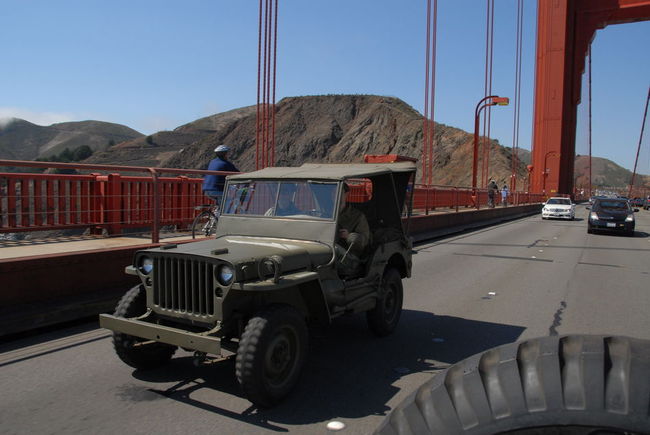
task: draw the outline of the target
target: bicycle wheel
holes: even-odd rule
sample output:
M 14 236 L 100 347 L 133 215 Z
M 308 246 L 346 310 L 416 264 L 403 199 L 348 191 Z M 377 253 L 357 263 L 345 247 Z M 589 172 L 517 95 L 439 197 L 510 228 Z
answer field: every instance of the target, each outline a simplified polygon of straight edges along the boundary
M 204 211 L 197 215 L 192 224 L 192 238 L 201 237 L 208 237 L 214 234 L 216 229 L 217 217 L 210 211 Z

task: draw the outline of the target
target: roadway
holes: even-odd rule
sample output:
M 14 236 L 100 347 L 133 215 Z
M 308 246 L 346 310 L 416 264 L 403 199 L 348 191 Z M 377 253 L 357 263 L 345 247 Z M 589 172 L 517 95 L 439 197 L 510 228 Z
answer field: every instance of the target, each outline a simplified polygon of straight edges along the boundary
M 500 344 L 542 335 L 575 333 L 620 334 L 650 339 L 650 293 L 648 284 L 650 257 L 650 212 L 641 210 L 637 215 L 637 230 L 634 238 L 614 235 L 587 235 L 585 208 L 579 205 L 576 221 L 542 221 L 538 215 L 417 245 L 412 279 L 405 281 L 404 309 L 398 330 L 391 336 L 380 340 L 369 334 L 363 316 L 339 319 L 329 328 L 311 330 L 310 355 L 298 387 L 287 400 L 272 410 L 257 410 L 241 396 L 234 375 L 233 359 L 195 369 L 189 353 L 179 351 L 170 366 L 149 372 L 135 371 L 120 362 L 114 354 L 108 333 L 88 323 L 0 344 L 0 371 L 3 387 L 0 397 L 1 433 L 149 433 L 172 434 L 183 432 L 251 434 L 281 432 L 306 433 L 327 433 L 326 424 L 334 419 L 347 425 L 343 433 L 369 433 L 378 426 L 386 414 L 409 393 L 440 370 L 465 357 Z

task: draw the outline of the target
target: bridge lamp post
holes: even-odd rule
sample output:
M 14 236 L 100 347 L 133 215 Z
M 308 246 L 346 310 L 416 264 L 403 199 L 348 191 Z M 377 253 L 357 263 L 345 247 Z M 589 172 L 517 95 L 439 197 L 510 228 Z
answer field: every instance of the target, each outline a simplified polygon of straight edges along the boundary
M 472 191 L 474 196 L 476 196 L 477 180 L 478 150 L 479 128 L 479 124 L 480 112 L 485 108 L 491 106 L 500 105 L 505 106 L 509 104 L 509 98 L 493 95 L 482 98 L 478 103 L 475 110 L 475 118 L 473 150 L 473 162 L 472 185 Z
M 546 183 L 546 177 L 547 179 L 549 173 L 549 169 L 547 167 L 547 160 L 549 156 L 559 156 L 560 154 L 554 151 L 550 151 L 545 154 L 544 162 L 543 179 L 543 194 L 546 195 L 545 187 Z

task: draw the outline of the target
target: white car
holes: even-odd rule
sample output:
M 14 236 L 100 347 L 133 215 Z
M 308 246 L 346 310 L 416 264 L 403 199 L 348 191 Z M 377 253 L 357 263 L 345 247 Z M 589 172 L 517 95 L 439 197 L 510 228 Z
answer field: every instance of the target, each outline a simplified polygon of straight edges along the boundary
M 574 220 L 575 216 L 575 205 L 570 198 L 558 197 L 551 197 L 544 205 L 542 211 L 542 219 L 555 218 L 560 218 Z

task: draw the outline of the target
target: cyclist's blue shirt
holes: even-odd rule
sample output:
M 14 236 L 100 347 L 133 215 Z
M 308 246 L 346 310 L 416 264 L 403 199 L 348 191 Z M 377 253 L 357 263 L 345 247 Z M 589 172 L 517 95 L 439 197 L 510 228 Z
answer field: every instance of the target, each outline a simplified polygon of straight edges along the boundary
M 211 191 L 222 192 L 225 184 L 225 176 L 221 175 L 206 175 L 203 182 L 202 191 Z M 218 157 L 210 161 L 207 170 L 218 171 L 239 172 L 239 170 L 230 162 Z

